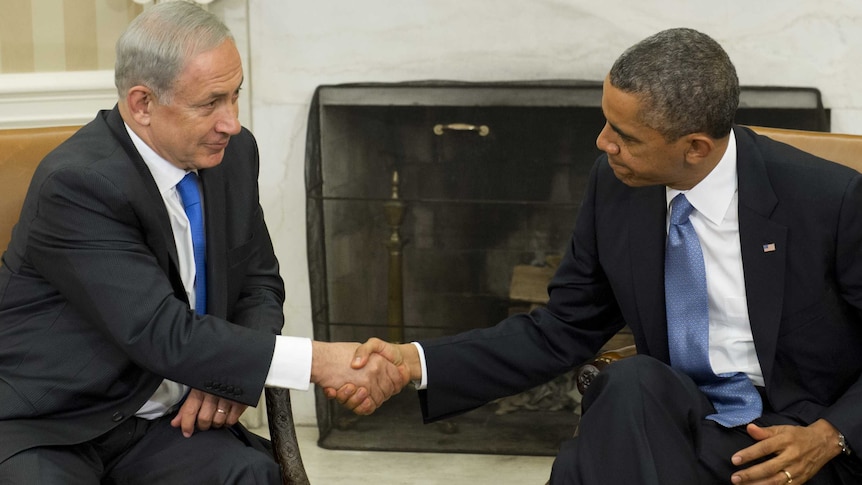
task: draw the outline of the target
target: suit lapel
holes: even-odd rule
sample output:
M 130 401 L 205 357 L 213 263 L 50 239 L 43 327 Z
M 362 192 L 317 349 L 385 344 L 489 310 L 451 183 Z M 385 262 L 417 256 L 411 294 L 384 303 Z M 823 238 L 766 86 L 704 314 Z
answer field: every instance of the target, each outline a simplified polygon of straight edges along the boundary
M 147 244 L 153 252 L 164 272 L 168 275 L 174 292 L 185 300 L 185 291 L 179 273 L 178 257 L 168 213 L 158 188 L 148 168 L 135 147 L 125 128 L 123 121 L 116 106 L 107 114 L 105 122 L 131 162 L 141 182 L 135 185 L 143 188 L 142 200 L 134 204 L 145 228 L 144 233 Z M 133 198 L 133 193 L 128 195 Z
M 200 171 L 203 188 L 205 209 L 207 252 L 207 288 L 208 300 L 207 313 L 213 315 L 224 318 L 227 316 L 227 281 L 223 275 L 227 275 L 226 258 L 217 256 L 226 254 L 227 250 L 225 237 L 226 233 L 225 220 L 227 193 L 224 171 L 221 166 Z M 226 151 L 225 157 L 229 156 Z
M 784 295 L 784 290 L 787 228 L 770 220 L 770 216 L 778 202 L 771 185 L 764 162 L 753 142 L 753 135 L 746 131 L 735 127 L 738 147 L 739 215 L 741 249 L 746 293 L 750 322 L 756 349 L 765 381 L 769 382 L 774 361 Z
M 666 213 L 666 201 L 664 186 L 655 186 L 634 190 L 629 202 L 629 251 L 632 264 L 633 286 L 638 309 L 637 314 L 642 319 L 641 324 L 648 349 L 639 349 L 641 351 L 668 363 L 669 359 L 664 291 L 664 260 Z
M 787 228 L 768 219 L 777 204 L 764 163 L 748 132 L 736 128 L 738 150 L 737 159 L 739 187 L 739 209 L 740 237 L 744 276 L 751 327 L 756 349 L 765 380 L 769 381 L 775 355 L 784 291 Z M 633 192 L 628 213 L 629 247 L 637 306 L 649 354 L 669 363 L 666 316 L 664 301 L 664 248 L 666 237 L 666 200 L 664 187 L 647 187 Z

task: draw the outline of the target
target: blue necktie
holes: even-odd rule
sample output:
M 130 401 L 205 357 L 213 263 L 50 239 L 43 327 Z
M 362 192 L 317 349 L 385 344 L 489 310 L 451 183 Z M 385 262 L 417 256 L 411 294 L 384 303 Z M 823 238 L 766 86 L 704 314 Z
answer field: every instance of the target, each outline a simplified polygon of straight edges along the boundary
M 195 312 L 202 315 L 206 313 L 206 244 L 200 194 L 197 179 L 197 175 L 193 172 L 189 172 L 176 186 L 182 200 L 184 208 L 190 223 L 194 251 L 195 273 Z
M 682 193 L 671 201 L 671 213 L 666 250 L 665 269 L 665 290 L 670 357 L 672 366 L 688 374 L 712 402 L 717 412 L 706 417 L 726 427 L 733 427 L 749 423 L 762 414 L 762 402 L 759 394 L 747 376 L 743 372 L 714 374 L 709 359 L 709 320 L 706 276 L 703 256 L 698 237 L 689 219 L 693 208 Z

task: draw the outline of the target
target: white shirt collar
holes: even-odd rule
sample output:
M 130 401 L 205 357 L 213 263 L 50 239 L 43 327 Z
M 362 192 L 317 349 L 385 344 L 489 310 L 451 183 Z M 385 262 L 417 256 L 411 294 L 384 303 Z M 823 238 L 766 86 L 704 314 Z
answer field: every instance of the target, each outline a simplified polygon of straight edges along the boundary
M 731 129 L 727 148 L 716 167 L 700 182 L 688 191 L 681 191 L 667 187 L 666 193 L 668 208 L 672 199 L 679 193 L 685 193 L 688 200 L 697 211 L 716 225 L 720 225 L 728 209 L 737 190 L 737 155 L 735 135 Z
M 159 155 L 151 148 L 135 133 L 124 123 L 127 132 L 153 177 L 159 190 L 163 197 L 186 175 L 186 171 L 172 164 Z

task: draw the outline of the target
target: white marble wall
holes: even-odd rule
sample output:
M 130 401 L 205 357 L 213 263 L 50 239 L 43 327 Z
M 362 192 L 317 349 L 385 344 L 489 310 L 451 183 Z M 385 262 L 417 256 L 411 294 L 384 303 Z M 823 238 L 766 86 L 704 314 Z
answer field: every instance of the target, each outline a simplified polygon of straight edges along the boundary
M 289 0 L 235 0 L 219 0 L 232 12 L 227 21 L 235 31 L 247 32 L 249 51 L 246 67 L 251 101 L 251 125 L 259 140 L 263 160 L 262 201 L 279 256 L 287 289 L 285 333 L 312 336 L 305 241 L 304 164 L 306 117 L 315 86 L 347 82 L 441 79 L 461 80 L 602 79 L 617 55 L 640 39 L 665 28 L 685 26 L 702 30 L 720 41 L 735 61 L 742 84 L 814 86 L 822 91 L 825 105 L 832 109 L 832 131 L 862 134 L 862 62 L 862 2 L 855 0 L 764 0 L 745 2 L 738 0 L 606 0 L 602 2 L 579 0 L 359 0 L 329 0 L 318 2 Z M 298 423 L 316 423 L 312 393 L 294 392 L 294 409 Z

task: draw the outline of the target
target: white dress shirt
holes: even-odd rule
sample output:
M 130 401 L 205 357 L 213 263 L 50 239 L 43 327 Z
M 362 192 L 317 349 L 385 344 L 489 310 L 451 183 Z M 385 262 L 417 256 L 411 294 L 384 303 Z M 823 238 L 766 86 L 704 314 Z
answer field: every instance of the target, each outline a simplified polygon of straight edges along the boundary
M 191 308 L 195 308 L 196 301 L 194 287 L 195 276 L 194 253 L 190 225 L 176 186 L 188 172 L 175 166 L 160 156 L 154 151 L 126 125 L 126 129 L 133 142 L 153 177 L 167 209 L 177 251 L 180 276 Z M 310 387 L 311 359 L 312 348 L 310 339 L 278 335 L 276 339 L 275 351 L 265 383 L 266 386 L 306 390 Z M 167 413 L 182 400 L 188 390 L 187 386 L 165 379 L 153 395 L 136 414 L 139 418 L 154 419 Z M 203 203 L 203 193 L 201 193 L 202 207 L 206 207 Z
M 736 135 L 731 131 L 727 149 L 717 166 L 696 186 L 685 192 L 687 199 L 695 209 L 689 217 L 700 241 L 704 257 L 709 305 L 709 355 L 713 371 L 718 374 L 728 372 L 745 372 L 755 385 L 764 386 L 763 374 L 755 350 L 748 312 L 739 233 Z M 671 201 L 680 191 L 667 188 L 667 203 L 669 208 Z M 670 213 L 668 209 L 668 225 Z
M 736 165 L 737 156 L 735 134 L 731 131 L 727 150 L 717 165 L 704 180 L 685 193 L 687 198 L 695 209 L 689 217 L 700 241 L 704 256 L 709 304 L 709 354 L 714 373 L 745 372 L 755 385 L 764 386 L 762 371 L 756 354 L 748 314 L 739 235 L 737 170 Z M 418 350 L 422 369 L 422 380 L 416 385 L 420 389 L 426 389 L 428 381 L 424 352 L 420 344 L 414 342 Z M 667 188 L 667 203 L 669 209 L 671 200 L 681 191 Z M 670 213 L 668 209 L 668 226 Z

